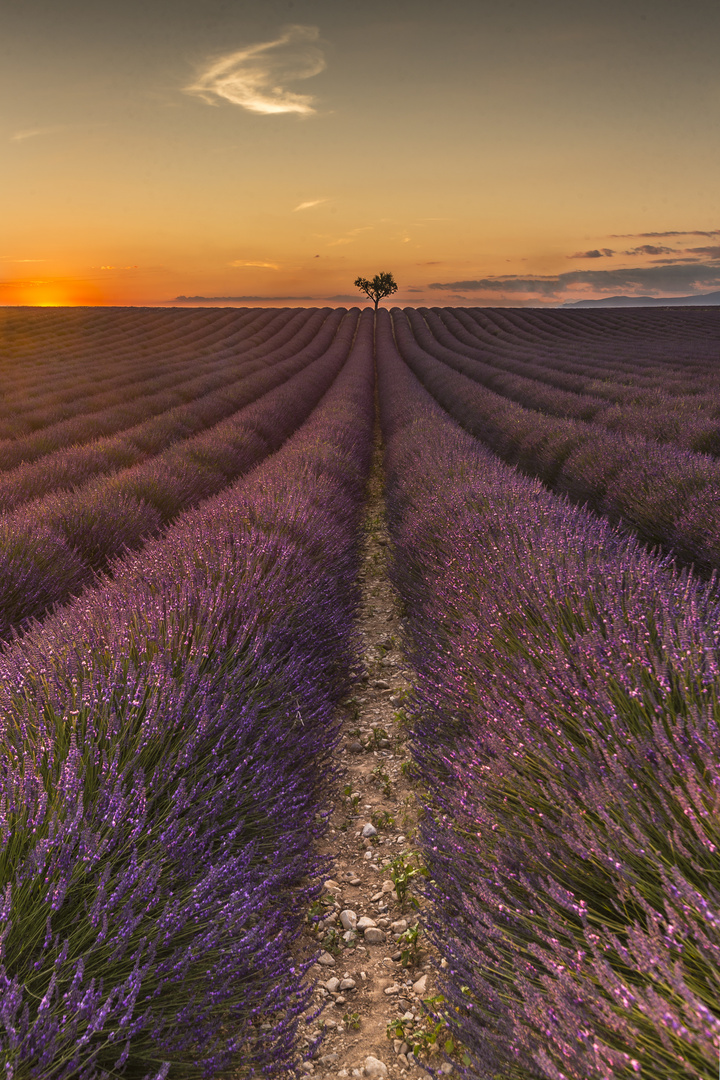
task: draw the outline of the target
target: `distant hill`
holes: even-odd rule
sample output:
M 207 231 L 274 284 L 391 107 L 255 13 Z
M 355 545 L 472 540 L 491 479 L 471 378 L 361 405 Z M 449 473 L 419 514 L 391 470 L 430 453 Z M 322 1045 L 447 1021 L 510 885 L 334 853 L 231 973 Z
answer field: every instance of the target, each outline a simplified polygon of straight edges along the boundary
M 685 306 L 690 305 L 699 306 L 716 305 L 720 304 L 720 290 L 705 294 L 695 294 L 684 296 L 666 297 L 662 298 L 646 296 L 629 296 L 623 295 L 590 300 L 585 300 L 563 303 L 560 307 L 607 307 L 630 306 Z

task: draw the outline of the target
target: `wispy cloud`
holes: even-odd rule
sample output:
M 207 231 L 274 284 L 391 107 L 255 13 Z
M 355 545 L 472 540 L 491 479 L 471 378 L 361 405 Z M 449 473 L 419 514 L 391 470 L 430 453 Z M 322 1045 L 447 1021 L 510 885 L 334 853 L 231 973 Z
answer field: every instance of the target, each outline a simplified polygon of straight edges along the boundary
M 622 254 L 631 256 L 638 255 L 654 255 L 675 254 L 676 252 L 674 248 L 660 245 L 644 244 L 623 252 Z
M 327 201 L 326 197 L 320 199 L 312 200 L 303 202 L 294 208 L 293 211 L 294 212 L 305 210 L 314 207 L 323 203 Z
M 361 233 L 367 231 L 372 231 L 375 226 L 365 226 L 363 227 L 357 227 L 348 231 L 343 237 L 336 238 L 329 241 L 326 246 L 336 246 L 348 244 L 354 242 L 356 236 Z
M 216 105 L 218 97 L 252 112 L 268 115 L 287 113 L 307 115 L 315 112 L 313 97 L 283 89 L 284 82 L 309 78 L 322 72 L 326 65 L 321 49 L 315 43 L 319 37 L 318 27 L 302 25 L 291 25 L 286 27 L 280 37 L 272 41 L 251 45 L 213 60 L 200 73 L 195 83 L 183 89 L 187 92 L 197 95 L 209 104 Z
M 720 246 L 706 246 L 704 247 L 691 248 L 685 249 L 689 252 L 695 254 L 704 255 L 714 260 L 720 259 Z
M 88 123 L 66 124 L 60 124 L 41 126 L 20 130 L 14 133 L 10 137 L 10 141 L 17 142 L 21 142 L 35 137 L 56 134 L 65 132 L 82 131 L 89 129 L 107 126 L 102 122 L 86 122 Z
M 277 264 L 266 262 L 236 260 L 229 263 L 230 266 L 237 267 L 250 267 L 267 268 L 275 270 L 279 270 L 280 266 Z
M 582 252 L 576 252 L 571 255 L 565 256 L 569 259 L 576 259 L 578 258 L 591 259 L 614 256 L 615 252 L 611 249 L 603 248 L 605 249 L 594 249 Z
M 720 229 L 708 231 L 699 230 L 677 231 L 651 232 L 632 234 L 610 234 L 610 238 L 661 238 L 679 236 L 701 236 L 711 238 L 715 236 L 720 236 Z
M 616 293 L 620 289 L 634 295 L 646 294 L 657 295 L 691 290 L 702 291 L 709 287 L 720 288 L 720 266 L 700 263 L 688 265 L 679 259 L 667 264 L 621 269 L 595 270 L 579 270 L 553 275 L 539 275 L 524 277 L 513 275 L 494 275 L 482 279 L 431 283 L 428 287 L 433 290 L 515 294 L 524 293 L 559 299 L 566 299 L 569 291 L 586 285 L 602 293 Z
M 10 136 L 10 140 L 17 142 L 26 140 L 38 136 L 58 133 L 67 130 L 69 125 L 61 124 L 49 126 L 24 129 L 16 132 Z
M 214 296 L 210 297 L 202 296 L 190 296 L 180 295 L 167 302 L 171 303 L 175 301 L 182 302 L 244 302 L 248 301 L 255 302 L 276 301 L 274 302 L 287 301 L 312 301 L 318 298 L 311 296 L 262 296 L 254 295 L 232 296 Z

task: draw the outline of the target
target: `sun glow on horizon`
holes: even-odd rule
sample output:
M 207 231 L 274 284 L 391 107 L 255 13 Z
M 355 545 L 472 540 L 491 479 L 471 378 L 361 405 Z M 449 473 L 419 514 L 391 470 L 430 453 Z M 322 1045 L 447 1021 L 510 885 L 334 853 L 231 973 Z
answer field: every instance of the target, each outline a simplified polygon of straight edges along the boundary
M 17 280 L 3 283 L 0 292 L 0 306 L 62 307 L 67 306 L 104 306 L 111 302 L 100 288 L 85 280 L 59 279 L 33 279 Z

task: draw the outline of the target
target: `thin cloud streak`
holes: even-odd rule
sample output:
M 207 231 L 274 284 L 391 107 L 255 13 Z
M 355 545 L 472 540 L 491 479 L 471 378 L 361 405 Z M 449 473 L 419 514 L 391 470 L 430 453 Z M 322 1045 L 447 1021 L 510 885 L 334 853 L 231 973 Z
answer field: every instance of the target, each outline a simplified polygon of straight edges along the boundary
M 326 202 L 328 201 L 327 198 L 323 198 L 319 199 L 303 202 L 294 208 L 292 212 L 297 212 L 311 208 Z
M 267 268 L 275 270 L 279 270 L 280 268 L 279 264 L 264 262 L 248 261 L 236 260 L 229 263 L 230 266 L 237 267 L 248 267 Z
M 720 287 L 720 266 L 698 263 L 689 265 L 676 261 L 668 265 L 609 270 L 578 270 L 555 275 L 539 275 L 520 278 L 516 275 L 495 275 L 481 279 L 429 284 L 428 288 L 436 290 L 502 293 L 534 293 L 545 297 L 562 299 L 567 297 L 569 290 L 586 284 L 599 291 L 615 292 L 619 289 L 630 290 L 635 293 L 661 294 L 686 289 L 701 290 L 710 286 Z
M 103 122 L 88 122 L 84 123 L 57 124 L 20 130 L 14 133 L 9 137 L 9 141 L 20 142 L 40 136 L 72 132 L 84 131 L 95 128 L 108 126 Z
M 611 257 L 616 253 L 611 249 L 603 248 L 605 249 L 594 249 L 582 252 L 576 252 L 565 257 L 569 259 L 576 259 L 580 258 L 587 259 L 592 259 L 604 257 Z
M 185 92 L 197 95 L 208 104 L 217 105 L 217 99 L 223 99 L 248 111 L 265 115 L 292 113 L 305 116 L 315 112 L 313 97 L 284 89 L 281 83 L 311 77 L 320 73 L 326 66 L 322 52 L 314 42 L 318 41 L 319 31 L 315 26 L 289 25 L 277 40 L 252 45 L 225 55 L 213 61 L 202 71 L 194 84 L 184 88 Z
M 715 236 L 720 236 L 720 229 L 718 230 L 705 231 L 699 230 L 677 231 L 651 232 L 632 234 L 610 234 L 610 238 L 660 238 L 678 236 L 701 236 L 711 238 Z
M 62 124 L 60 125 L 55 125 L 22 130 L 17 132 L 10 136 L 10 141 L 19 142 L 38 136 L 59 133 L 67 130 L 68 125 Z

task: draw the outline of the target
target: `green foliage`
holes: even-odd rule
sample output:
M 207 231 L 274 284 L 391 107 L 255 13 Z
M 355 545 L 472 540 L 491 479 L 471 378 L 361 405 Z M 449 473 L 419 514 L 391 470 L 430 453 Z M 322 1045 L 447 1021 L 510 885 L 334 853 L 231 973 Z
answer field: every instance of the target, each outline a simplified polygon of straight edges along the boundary
M 382 766 L 378 764 L 373 768 L 372 773 L 373 777 L 377 780 L 378 784 L 382 786 L 384 797 L 389 798 L 392 793 L 391 780 L 389 775 Z
M 343 795 L 350 804 L 350 808 L 352 812 L 356 811 L 359 804 L 360 794 L 352 791 L 352 787 L 350 784 L 346 784 L 343 789 Z
M 401 950 L 401 964 L 405 967 L 410 967 L 416 965 L 419 960 L 419 945 L 420 927 L 418 921 L 412 926 L 407 928 L 400 936 L 398 940 L 398 944 Z
M 387 811 L 380 811 L 372 814 L 371 820 L 376 829 L 381 830 L 390 828 L 395 824 L 395 820 L 391 814 Z
M 380 749 L 380 741 L 384 739 L 385 740 L 390 741 L 390 736 L 386 729 L 381 726 L 376 726 L 372 728 L 372 737 L 375 749 Z
M 413 879 L 418 876 L 429 876 L 428 872 L 420 860 L 419 856 L 415 853 L 411 853 L 407 856 L 401 853 L 393 858 L 389 865 L 389 874 L 394 884 L 400 906 L 404 907 L 405 900 L 408 888 Z
M 343 1021 L 346 1025 L 354 1030 L 359 1030 L 361 1023 L 361 1019 L 358 1012 L 346 1013 L 343 1016 Z
M 322 948 L 333 956 L 337 956 L 342 952 L 344 945 L 340 931 L 333 927 L 327 927 L 323 936 L 320 942 Z
M 368 297 L 374 301 L 375 309 L 377 310 L 378 301 L 396 292 L 398 287 L 391 273 L 381 272 L 371 280 L 359 277 L 355 280 L 354 285 L 362 291 L 365 292 Z
M 409 1021 L 401 1018 L 388 1023 L 386 1031 L 388 1039 L 400 1039 L 407 1043 L 409 1049 L 416 1057 L 420 1055 L 425 1056 L 433 1052 L 440 1046 L 450 1055 L 459 1048 L 451 1036 L 443 1037 L 448 1032 L 448 1024 L 444 1016 L 426 1017 L 416 1021 Z M 427 1004 L 434 1010 L 445 1001 L 441 994 L 425 1000 Z
M 315 924 L 321 919 L 327 916 L 329 908 L 333 908 L 333 900 L 331 896 L 323 895 L 319 899 L 313 900 L 309 906 L 306 918 L 308 923 Z

